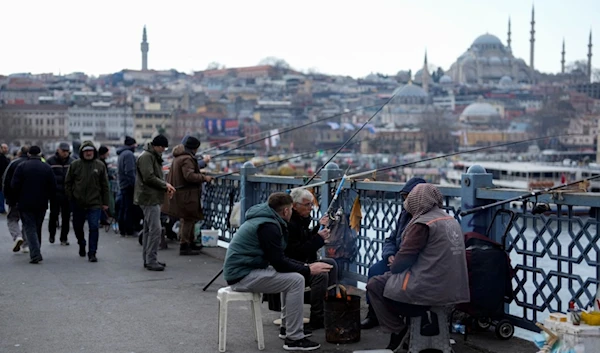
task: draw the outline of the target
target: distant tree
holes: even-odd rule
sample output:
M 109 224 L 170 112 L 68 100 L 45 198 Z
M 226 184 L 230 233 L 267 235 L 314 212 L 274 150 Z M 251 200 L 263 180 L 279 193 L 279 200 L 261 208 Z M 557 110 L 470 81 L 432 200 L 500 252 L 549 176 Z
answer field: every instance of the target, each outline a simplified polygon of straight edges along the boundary
M 441 77 L 445 74 L 441 67 L 438 67 L 437 70 L 433 71 L 432 75 L 432 80 L 436 83 L 438 83 Z
M 567 130 L 570 120 L 576 117 L 576 111 L 570 102 L 561 100 L 558 96 L 552 96 L 547 99 L 542 108 L 533 115 L 531 123 L 533 130 L 533 132 L 540 136 L 546 136 L 562 134 Z M 543 148 L 548 148 L 545 146 L 539 146 Z
M 592 70 L 592 81 L 595 82 L 600 82 L 600 69 L 596 68 Z
M 265 58 L 260 61 L 258 65 L 268 65 L 273 66 L 280 69 L 289 69 L 291 68 L 289 64 L 284 60 L 279 58 L 270 56 Z
M 223 65 L 217 62 L 213 62 L 209 63 L 206 69 L 207 70 L 215 70 L 224 69 L 226 68 L 225 65 Z
M 409 80 L 412 80 L 413 76 L 412 73 L 412 69 L 410 69 L 409 68 L 408 73 Z
M 577 60 L 566 65 L 565 70 L 567 73 L 578 74 L 587 74 L 587 61 L 583 60 Z

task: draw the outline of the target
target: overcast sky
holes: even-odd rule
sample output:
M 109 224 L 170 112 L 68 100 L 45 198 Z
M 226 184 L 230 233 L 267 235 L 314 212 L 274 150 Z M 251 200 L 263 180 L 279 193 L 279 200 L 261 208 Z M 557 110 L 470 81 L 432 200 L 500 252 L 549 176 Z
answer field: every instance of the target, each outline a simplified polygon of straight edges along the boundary
M 519 0 L 342 0 L 301 1 L 239 0 L 190 1 L 186 0 L 153 1 L 127 0 L 80 1 L 64 0 L 4 0 L 0 6 L 0 74 L 24 72 L 39 73 L 66 73 L 80 71 L 94 75 L 141 68 L 140 44 L 143 26 L 147 26 L 149 45 L 149 69 L 175 69 L 186 73 L 205 69 L 210 62 L 218 62 L 228 67 L 251 66 L 268 56 L 281 57 L 297 70 L 315 69 L 323 73 L 362 77 L 372 72 L 394 74 L 400 70 L 416 70 L 422 67 L 424 52 L 428 52 L 429 63 L 447 69 L 471 44 L 478 35 L 488 32 L 497 36 L 506 44 L 508 16 L 512 18 L 512 41 L 513 53 L 529 62 L 529 33 L 532 1 Z M 560 71 L 560 55 L 563 36 L 566 41 L 566 61 L 586 60 L 589 29 L 595 30 L 593 67 L 600 67 L 600 0 L 537 0 L 535 4 L 536 21 L 535 68 L 545 72 Z

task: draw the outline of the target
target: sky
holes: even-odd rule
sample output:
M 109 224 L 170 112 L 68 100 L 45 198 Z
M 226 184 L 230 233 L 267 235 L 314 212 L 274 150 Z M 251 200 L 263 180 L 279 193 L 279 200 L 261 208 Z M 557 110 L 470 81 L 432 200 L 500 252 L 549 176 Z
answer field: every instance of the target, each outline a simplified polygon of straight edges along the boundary
M 148 64 L 150 69 L 164 70 L 173 69 L 187 73 L 204 70 L 212 61 L 228 67 L 254 66 L 267 57 L 283 58 L 293 68 L 300 71 L 312 70 L 326 74 L 362 77 L 375 72 L 392 75 L 401 70 L 422 69 L 424 54 L 427 50 L 429 63 L 447 70 L 457 57 L 467 50 L 478 35 L 489 33 L 498 36 L 506 45 L 508 17 L 512 23 L 512 53 L 529 63 L 529 46 L 531 10 L 535 5 L 536 32 L 535 51 L 535 68 L 543 72 L 560 72 L 562 38 L 566 40 L 566 61 L 587 60 L 589 30 L 595 31 L 593 66 L 600 67 L 600 0 L 487 0 L 344 0 L 288 0 L 221 0 L 207 1 L 171 0 L 167 1 L 109 0 L 98 2 L 62 0 L 4 0 L 0 6 L 0 74 L 23 73 L 59 73 L 84 72 L 91 75 L 114 73 L 124 69 L 141 69 L 140 45 L 143 27 L 147 26 L 149 47 Z

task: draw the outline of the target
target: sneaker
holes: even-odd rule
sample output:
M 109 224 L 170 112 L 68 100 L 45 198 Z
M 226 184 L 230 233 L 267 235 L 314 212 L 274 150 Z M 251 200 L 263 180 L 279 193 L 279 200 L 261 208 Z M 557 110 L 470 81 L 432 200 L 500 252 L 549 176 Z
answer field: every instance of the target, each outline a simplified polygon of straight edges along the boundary
M 61 245 L 64 246 L 68 246 L 71 244 L 67 241 L 61 241 Z
M 287 335 L 286 334 L 286 328 L 282 326 L 280 328 L 279 338 L 282 339 L 286 339 Z M 313 335 L 312 331 L 309 329 L 308 329 L 305 327 L 303 331 L 305 336 L 305 337 L 309 337 Z
M 29 253 L 29 248 L 26 244 L 25 246 L 23 246 L 21 250 L 23 254 L 24 253 Z
M 79 244 L 79 256 L 81 257 L 85 257 L 86 255 L 86 246 L 81 244 Z
M 17 251 L 21 250 L 21 245 L 22 245 L 24 241 L 22 237 L 17 237 L 17 239 L 15 241 L 13 248 L 13 252 L 19 252 Z
M 166 263 L 161 262 L 157 261 L 157 264 L 163 267 L 166 267 Z M 147 268 L 148 266 L 148 264 L 144 263 L 144 268 Z
M 38 255 L 38 256 L 31 259 L 30 262 L 32 264 L 36 264 L 42 261 L 43 261 L 43 259 L 41 255 Z
M 146 265 L 145 268 L 150 271 L 164 271 L 165 267 L 164 267 L 159 264 L 148 264 L 150 265 Z
M 90 253 L 89 252 L 88 257 L 89 262 L 98 262 L 98 258 L 97 260 L 95 253 Z
M 293 340 L 286 338 L 285 341 L 283 348 L 286 350 L 295 351 L 308 351 L 315 350 L 320 348 L 320 344 L 317 343 L 309 340 L 310 339 L 304 338 L 303 338 L 299 340 Z

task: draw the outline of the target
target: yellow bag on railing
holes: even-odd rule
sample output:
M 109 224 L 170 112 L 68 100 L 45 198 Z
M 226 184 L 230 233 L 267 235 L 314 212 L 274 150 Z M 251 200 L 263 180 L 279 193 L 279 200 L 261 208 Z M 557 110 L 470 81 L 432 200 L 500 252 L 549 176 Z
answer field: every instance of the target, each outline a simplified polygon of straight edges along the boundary
M 581 318 L 583 322 L 589 325 L 596 326 L 600 326 L 600 312 L 596 311 L 593 311 L 588 313 L 586 312 L 582 312 L 581 314 Z

